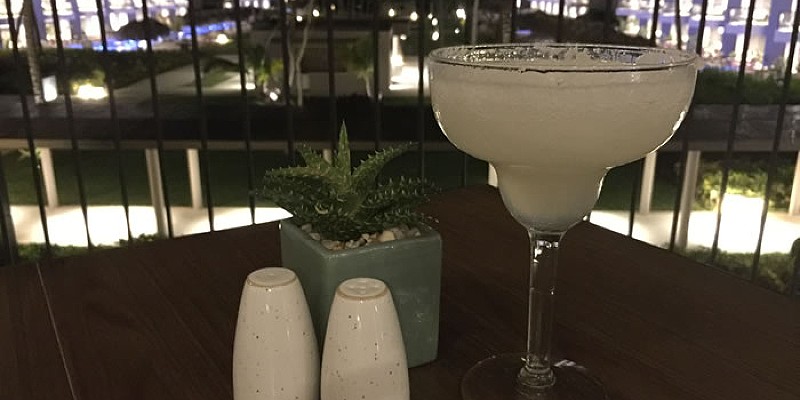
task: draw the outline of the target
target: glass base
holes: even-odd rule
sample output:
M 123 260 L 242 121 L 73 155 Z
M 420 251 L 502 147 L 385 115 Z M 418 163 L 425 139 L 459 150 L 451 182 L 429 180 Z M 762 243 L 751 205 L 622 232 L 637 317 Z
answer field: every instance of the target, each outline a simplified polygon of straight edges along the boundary
M 464 400 L 574 400 L 607 400 L 608 398 L 600 382 L 586 374 L 585 369 L 570 362 L 560 362 L 558 366 L 553 368 L 556 381 L 552 387 L 544 389 L 537 389 L 527 388 L 517 383 L 517 377 L 522 366 L 525 353 L 516 353 L 493 356 L 478 363 L 467 372 L 462 382 L 461 389 Z

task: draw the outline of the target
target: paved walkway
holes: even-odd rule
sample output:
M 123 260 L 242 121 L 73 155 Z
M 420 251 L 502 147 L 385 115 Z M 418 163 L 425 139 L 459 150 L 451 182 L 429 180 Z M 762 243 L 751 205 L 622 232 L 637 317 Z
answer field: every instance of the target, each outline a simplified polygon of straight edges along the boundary
M 78 206 L 47 208 L 49 230 L 52 244 L 85 246 L 84 221 Z M 737 252 L 751 252 L 755 249 L 759 227 L 759 215 L 751 213 L 723 219 L 719 245 L 722 250 Z M 99 206 L 89 208 L 90 233 L 95 244 L 112 244 L 127 237 L 124 215 L 121 206 Z M 793 241 L 800 237 L 800 216 L 790 216 L 785 213 L 770 213 L 765 230 L 762 252 L 788 252 Z M 669 241 L 673 213 L 666 211 L 635 215 L 634 238 L 659 246 L 665 246 Z M 12 206 L 12 212 L 18 241 L 22 243 L 43 242 L 43 234 L 37 206 Z M 187 207 L 174 207 L 173 218 L 176 235 L 180 236 L 208 231 L 209 227 L 206 209 L 195 209 Z M 689 246 L 710 246 L 713 241 L 715 213 L 707 211 L 699 211 L 692 214 L 688 239 Z M 215 229 L 220 230 L 250 224 L 250 214 L 248 208 L 215 207 Z M 155 217 L 152 208 L 144 206 L 131 207 L 131 228 L 134 235 L 153 234 L 157 231 Z M 621 211 L 594 211 L 591 222 L 626 235 L 628 227 L 628 213 Z M 278 208 L 256 208 L 256 223 L 279 220 L 290 215 L 283 210 Z

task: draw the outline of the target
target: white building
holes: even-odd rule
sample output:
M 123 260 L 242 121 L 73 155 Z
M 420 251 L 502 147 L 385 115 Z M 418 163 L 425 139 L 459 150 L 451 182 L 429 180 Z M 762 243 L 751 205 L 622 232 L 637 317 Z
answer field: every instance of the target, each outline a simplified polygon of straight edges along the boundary
M 95 41 L 100 39 L 101 26 L 98 16 L 98 5 L 102 8 L 107 32 L 115 32 L 128 23 L 143 18 L 141 0 L 53 0 L 60 20 L 60 27 L 63 40 L 68 42 Z M 187 15 L 188 0 L 148 0 L 147 4 L 150 17 L 168 25 L 173 25 L 177 19 Z M 52 5 L 51 0 L 28 0 L 33 2 L 33 8 L 40 36 L 44 40 L 55 41 L 55 30 Z M 9 29 L 5 0 L 0 1 L 0 48 L 8 48 L 11 37 Z M 15 22 L 19 25 L 21 39 L 25 37 L 24 25 L 19 24 L 23 0 L 11 0 L 11 6 L 14 13 Z M 20 40 L 20 45 L 24 45 L 24 40 Z

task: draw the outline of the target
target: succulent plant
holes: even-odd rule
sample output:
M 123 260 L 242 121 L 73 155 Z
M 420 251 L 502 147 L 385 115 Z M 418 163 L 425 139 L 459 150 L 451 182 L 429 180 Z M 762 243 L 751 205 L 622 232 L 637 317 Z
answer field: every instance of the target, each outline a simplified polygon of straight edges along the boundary
M 262 196 L 293 214 L 292 222 L 298 225 L 311 224 L 314 232 L 319 233 L 324 239 L 342 241 L 357 239 L 363 234 L 369 234 L 404 225 L 412 227 L 425 223 L 426 217 L 416 209 L 428 199 L 430 194 L 436 191 L 435 187 L 425 179 L 404 177 L 379 181 L 379 174 L 386 164 L 408 150 L 413 144 L 390 147 L 371 154 L 356 167 L 352 167 L 350 150 L 346 129 L 343 125 L 340 133 L 337 151 L 332 161 L 328 161 L 320 154 L 303 145 L 297 147 L 305 165 L 281 168 L 267 171 L 263 180 Z

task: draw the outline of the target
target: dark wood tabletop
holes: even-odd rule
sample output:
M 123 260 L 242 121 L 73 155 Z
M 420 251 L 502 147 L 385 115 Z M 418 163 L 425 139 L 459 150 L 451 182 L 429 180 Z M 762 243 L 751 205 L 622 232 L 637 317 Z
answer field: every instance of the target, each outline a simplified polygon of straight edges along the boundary
M 0 400 L 190 400 L 232 400 L 231 377 L 232 346 L 240 292 L 247 273 L 257 268 L 280 265 L 278 226 L 273 223 L 150 243 L 29 265 L 0 268 Z M 800 303 L 714 269 L 584 222 L 566 235 L 557 290 L 557 349 L 564 357 L 581 362 L 603 381 L 613 400 L 800 400 Z M 433 363 L 410 370 L 412 399 L 460 399 L 459 382 L 468 368 L 489 354 L 523 350 L 526 328 L 527 236 L 504 209 L 496 190 L 489 187 L 473 187 L 440 195 L 425 210 L 435 218 L 444 243 L 439 358 Z

